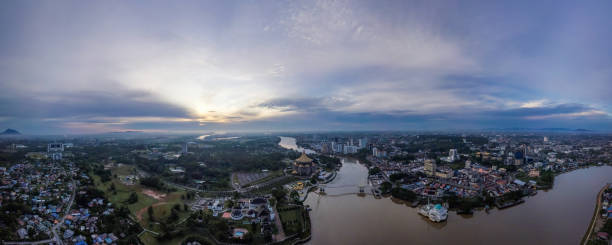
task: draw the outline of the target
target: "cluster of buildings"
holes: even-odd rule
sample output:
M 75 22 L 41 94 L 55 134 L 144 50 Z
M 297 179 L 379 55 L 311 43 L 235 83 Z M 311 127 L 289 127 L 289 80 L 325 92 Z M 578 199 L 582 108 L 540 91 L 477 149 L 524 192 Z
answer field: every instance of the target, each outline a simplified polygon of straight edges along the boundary
M 19 239 L 29 239 L 33 237 L 50 236 L 52 226 L 60 220 L 62 213 L 67 207 L 73 191 L 75 187 L 71 179 L 76 170 L 70 165 L 63 167 L 54 163 L 19 163 L 7 168 L 0 166 L 0 206 L 6 203 L 13 202 L 19 202 L 25 204 L 30 210 L 16 219 L 19 226 L 14 228 L 16 228 Z
M 415 173 L 423 173 L 423 177 L 416 178 L 414 182 L 408 183 L 402 183 L 401 188 L 407 189 L 423 196 L 434 198 L 439 198 L 449 193 L 453 193 L 457 196 L 466 198 L 480 195 L 484 192 L 493 197 L 499 197 L 505 194 L 513 191 L 522 190 L 527 187 L 535 185 L 535 182 L 527 183 L 515 179 L 510 176 L 504 168 L 495 168 L 483 166 L 466 161 L 465 167 L 458 170 L 454 170 L 450 168 L 438 168 L 434 160 L 427 159 L 422 167 L 416 165 L 412 168 L 402 170 L 398 170 L 393 168 L 384 168 L 383 173 L 387 175 L 400 172 L 409 173 L 419 176 Z
M 72 157 L 74 156 L 72 152 L 67 149 L 74 147 L 74 143 L 48 143 L 46 152 L 29 152 L 25 154 L 26 158 L 31 159 L 37 161 L 49 159 L 55 161 L 60 161 L 67 157 Z M 23 146 L 22 148 L 28 148 Z
M 609 229 L 605 229 L 606 226 L 609 226 L 609 223 L 612 222 L 612 186 L 608 185 L 607 189 L 602 193 L 601 200 L 601 210 L 599 210 L 600 218 L 596 222 L 595 230 L 597 231 L 594 238 L 605 242 L 600 243 L 604 244 L 612 242 Z
M 64 218 L 64 222 L 60 225 L 61 233 L 61 237 L 64 243 L 82 245 L 87 245 L 88 243 L 97 244 L 115 244 L 119 237 L 124 237 L 127 235 L 123 233 L 118 236 L 113 233 L 104 232 L 101 227 L 103 220 L 103 216 L 113 215 L 115 211 L 111 203 L 106 201 L 102 198 L 94 198 L 89 200 L 86 205 L 80 206 L 77 203 L 74 208 L 69 210 Z M 127 219 L 122 219 L 122 222 L 131 223 L 126 225 L 135 225 L 134 221 Z M 88 195 L 87 191 L 82 190 L 76 194 L 86 196 Z
M 368 144 L 368 140 L 366 137 L 355 140 L 352 138 L 346 139 L 336 138 L 338 137 L 328 140 L 323 141 L 316 145 L 316 149 L 320 150 L 321 153 L 326 154 L 352 154 L 357 153 L 361 149 L 366 148 Z
M 601 217 L 610 220 L 612 219 L 612 186 L 609 186 L 607 191 L 603 193 L 601 201 L 602 201 L 602 204 Z
M 264 197 L 249 198 L 233 200 L 229 198 L 207 199 L 198 199 L 192 206 L 192 210 L 211 210 L 213 217 L 218 217 L 243 224 L 261 224 L 261 233 L 272 232 L 274 225 L 275 213 L 273 208 L 270 204 L 268 199 Z M 237 237 L 234 231 L 233 236 L 240 239 L 246 232 L 246 230 Z
M 424 196 L 438 197 L 448 192 L 454 192 L 457 196 L 470 197 L 485 193 L 494 197 L 498 197 L 510 192 L 521 190 L 527 191 L 532 187 L 536 186 L 543 171 L 562 172 L 590 164 L 609 164 L 612 156 L 612 144 L 607 137 L 591 137 L 582 135 L 560 134 L 545 136 L 534 134 L 520 135 L 516 134 L 438 135 L 383 134 L 369 135 L 363 146 L 360 139 L 359 147 L 367 148 L 371 152 L 366 158 L 373 166 L 383 170 L 381 175 L 370 176 L 370 182 L 376 185 L 388 180 L 392 173 L 421 173 L 422 177 L 412 183 L 403 183 L 402 187 L 412 190 Z M 326 146 L 333 142 L 339 142 L 351 146 L 352 135 L 330 136 L 319 141 L 303 137 L 303 143 L 314 149 L 321 149 L 321 153 L 338 153 L 337 149 Z M 442 151 L 438 150 L 449 146 L 452 148 Z

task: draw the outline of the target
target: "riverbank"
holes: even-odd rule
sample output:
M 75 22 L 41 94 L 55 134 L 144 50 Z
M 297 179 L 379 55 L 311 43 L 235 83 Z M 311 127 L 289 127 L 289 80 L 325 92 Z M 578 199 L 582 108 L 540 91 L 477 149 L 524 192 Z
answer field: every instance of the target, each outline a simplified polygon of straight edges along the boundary
M 585 234 L 580 244 L 585 245 L 589 242 L 596 226 L 596 225 L 600 218 L 599 216 L 599 212 L 602 208 L 602 197 L 605 190 L 609 188 L 611 184 L 607 183 L 599 192 L 597 196 L 597 201 L 593 215 L 591 221 Z
M 352 244 L 376 243 L 389 244 L 401 244 L 408 240 L 418 244 L 533 244 L 536 236 L 540 244 L 575 244 L 579 243 L 590 220 L 594 191 L 610 180 L 612 173 L 612 166 L 581 168 L 557 176 L 553 190 L 541 191 L 538 195 L 524 197 L 525 202 L 512 208 L 502 209 L 493 208 L 488 212 L 475 212 L 469 215 L 462 215 L 449 211 L 448 221 L 441 223 L 433 223 L 419 216 L 416 209 L 410 208 L 411 204 L 392 198 L 377 199 L 372 196 L 361 197 L 353 194 L 343 195 L 343 193 L 354 192 L 354 187 L 326 190 L 329 195 L 310 194 L 305 203 L 312 208 L 310 215 L 313 225 L 311 244 L 331 244 L 335 243 Z M 333 184 L 343 186 L 351 184 L 358 186 L 367 176 L 367 167 L 347 160 Z M 523 235 L 516 236 L 517 232 Z

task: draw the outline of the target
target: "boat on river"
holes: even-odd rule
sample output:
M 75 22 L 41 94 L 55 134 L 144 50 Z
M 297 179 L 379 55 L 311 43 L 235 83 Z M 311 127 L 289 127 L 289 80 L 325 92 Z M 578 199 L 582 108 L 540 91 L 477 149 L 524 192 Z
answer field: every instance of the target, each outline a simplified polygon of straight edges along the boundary
M 448 216 L 448 210 L 440 204 L 428 204 L 422 206 L 418 209 L 418 213 L 426 217 L 432 221 L 435 222 L 441 222 L 446 220 Z

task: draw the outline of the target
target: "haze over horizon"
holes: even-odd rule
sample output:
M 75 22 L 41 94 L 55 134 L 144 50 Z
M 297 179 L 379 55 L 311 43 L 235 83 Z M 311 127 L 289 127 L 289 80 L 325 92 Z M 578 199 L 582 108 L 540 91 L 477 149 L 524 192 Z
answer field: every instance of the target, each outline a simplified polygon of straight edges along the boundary
M 4 1 L 0 11 L 0 129 L 13 128 L 25 134 L 76 134 L 136 130 L 151 132 L 176 132 L 294 130 L 413 130 L 505 128 L 580 128 L 604 131 L 612 131 L 612 18 L 610 1 L 519 1 L 494 3 L 490 1 L 215 1 L 147 2 L 99 1 Z

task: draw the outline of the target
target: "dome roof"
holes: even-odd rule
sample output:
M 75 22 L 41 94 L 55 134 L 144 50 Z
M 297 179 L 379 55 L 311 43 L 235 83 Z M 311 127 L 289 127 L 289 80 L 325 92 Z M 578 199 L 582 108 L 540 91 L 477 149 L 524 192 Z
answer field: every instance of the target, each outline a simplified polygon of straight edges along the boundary
M 295 161 L 299 163 L 311 163 L 312 161 L 312 159 L 310 158 L 303 152 L 301 156 L 297 159 Z

